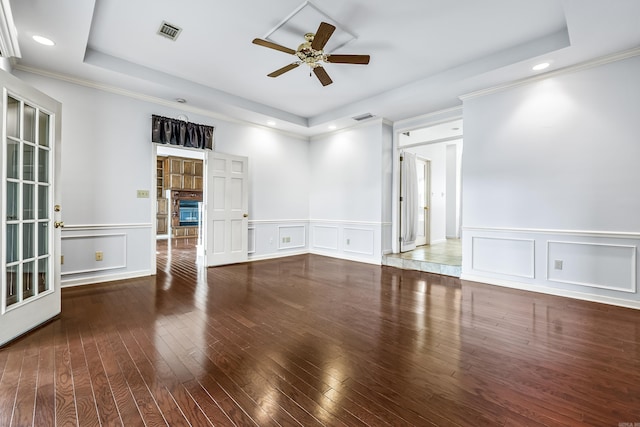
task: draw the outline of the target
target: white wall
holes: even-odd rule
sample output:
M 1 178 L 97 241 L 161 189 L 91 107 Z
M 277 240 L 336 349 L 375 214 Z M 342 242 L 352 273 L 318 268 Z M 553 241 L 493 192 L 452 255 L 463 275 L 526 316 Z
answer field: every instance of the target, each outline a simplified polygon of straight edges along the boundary
M 640 133 L 640 56 L 629 59 L 563 74 L 486 95 L 464 98 L 465 143 L 463 161 L 463 278 L 640 307 L 637 285 L 637 247 L 640 242 L 640 200 L 636 186 L 640 180 L 640 145 L 637 140 Z M 556 261 L 563 261 L 562 270 L 556 268 Z
M 62 213 L 66 226 L 63 233 L 63 285 L 83 284 L 151 274 L 153 251 L 151 243 L 155 234 L 152 225 L 155 214 L 155 198 L 138 199 L 135 194 L 138 189 L 153 191 L 155 166 L 152 160 L 156 146 L 150 142 L 150 123 L 152 113 L 174 118 L 185 111 L 24 72 L 17 72 L 16 76 L 62 102 Z M 215 126 L 215 142 L 217 151 L 249 157 L 250 178 L 250 236 L 253 240 L 252 258 L 268 257 L 308 251 L 308 141 L 269 130 L 225 121 L 186 112 L 191 121 Z M 277 237 L 287 225 L 299 225 L 299 219 L 304 219 L 303 226 L 288 230 L 292 241 L 284 245 L 278 243 Z M 95 250 L 104 251 L 104 261 L 94 261 Z
M 460 177 L 461 173 L 462 140 L 455 143 L 448 143 L 446 147 L 446 192 L 447 196 L 446 205 L 446 237 L 456 239 L 460 237 L 460 211 L 461 189 Z
M 315 138 L 310 142 L 309 155 L 310 182 L 309 191 L 309 202 L 311 233 L 310 250 L 315 253 L 380 264 L 382 252 L 383 194 L 391 190 L 387 185 L 388 165 L 383 166 L 383 153 L 385 158 L 389 157 L 391 132 L 380 120 L 344 131 Z

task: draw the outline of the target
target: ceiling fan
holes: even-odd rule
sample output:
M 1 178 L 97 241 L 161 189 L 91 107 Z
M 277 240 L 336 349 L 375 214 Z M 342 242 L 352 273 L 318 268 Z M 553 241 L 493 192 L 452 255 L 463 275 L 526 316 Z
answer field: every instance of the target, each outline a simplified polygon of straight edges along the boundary
M 322 50 L 337 27 L 322 21 L 315 33 L 308 33 L 304 35 L 305 41 L 295 50 L 291 49 L 269 41 L 257 38 L 252 43 L 297 56 L 299 60 L 283 67 L 269 74 L 268 77 L 277 77 L 295 68 L 304 63 L 308 65 L 324 87 L 332 83 L 332 81 L 321 63 L 361 64 L 365 65 L 369 63 L 370 55 L 327 54 Z

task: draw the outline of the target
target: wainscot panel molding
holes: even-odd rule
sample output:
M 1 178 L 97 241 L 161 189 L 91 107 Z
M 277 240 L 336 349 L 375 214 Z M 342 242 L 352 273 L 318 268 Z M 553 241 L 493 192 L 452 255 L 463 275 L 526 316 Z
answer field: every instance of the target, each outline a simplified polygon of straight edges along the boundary
M 640 294 L 638 290 L 637 256 L 640 243 L 640 232 L 615 232 L 580 230 L 563 230 L 463 227 L 463 243 L 462 279 L 482 282 L 502 286 L 635 308 L 640 308 Z
M 535 258 L 535 240 L 529 239 L 522 239 L 495 237 L 473 237 L 472 238 L 472 270 L 517 277 L 534 278 Z
M 66 287 L 83 285 L 137 277 L 155 274 L 151 269 L 151 257 L 140 257 L 139 253 L 144 253 L 154 235 L 152 223 L 123 223 L 121 224 L 74 224 L 66 225 L 62 230 L 61 243 L 64 262 L 61 267 L 61 286 Z M 96 261 L 96 252 L 103 252 L 103 261 Z
M 75 256 L 66 257 L 65 262 L 61 267 L 61 276 L 75 275 L 79 274 L 126 268 L 127 240 L 127 235 L 123 233 L 116 234 L 98 234 L 76 235 L 64 235 L 61 237 L 62 243 L 62 256 L 66 253 L 73 254 Z M 102 252 L 104 257 L 101 261 L 95 260 L 95 254 L 96 250 Z
M 269 259 L 308 253 L 309 220 L 296 219 L 274 219 L 272 220 L 249 220 L 249 261 Z
M 633 293 L 637 292 L 636 279 L 636 268 L 637 250 L 636 246 L 566 241 L 547 241 L 547 279 L 554 282 L 608 289 L 624 292 Z M 562 263 L 561 269 L 555 266 L 556 259 Z
M 361 221 L 319 220 L 310 220 L 310 240 L 311 244 L 310 253 L 372 264 L 381 265 L 382 261 L 382 229 L 383 225 L 381 222 Z

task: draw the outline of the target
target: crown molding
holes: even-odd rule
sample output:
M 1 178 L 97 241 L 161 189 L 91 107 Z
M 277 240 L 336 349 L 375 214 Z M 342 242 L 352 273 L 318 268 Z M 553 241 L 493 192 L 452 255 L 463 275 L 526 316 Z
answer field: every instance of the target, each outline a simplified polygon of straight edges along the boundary
M 21 58 L 21 53 L 19 48 L 17 31 L 14 22 L 9 1 L 10 0 L 0 0 L 0 51 L 3 57 L 8 58 Z
M 214 111 L 168 100 L 113 86 L 64 74 L 18 64 L 13 67 L 14 69 L 32 74 L 66 82 L 102 91 L 167 107 L 173 108 L 184 112 L 188 112 L 197 114 L 214 119 L 221 120 L 231 123 L 246 125 L 284 135 L 308 142 L 310 137 L 294 133 L 240 119 L 227 115 L 214 112 Z
M 463 101 L 500 92 L 550 78 L 573 73 L 635 57 L 640 55 L 640 47 L 635 48 L 603 56 L 548 72 L 502 84 L 488 88 L 461 95 L 459 99 Z

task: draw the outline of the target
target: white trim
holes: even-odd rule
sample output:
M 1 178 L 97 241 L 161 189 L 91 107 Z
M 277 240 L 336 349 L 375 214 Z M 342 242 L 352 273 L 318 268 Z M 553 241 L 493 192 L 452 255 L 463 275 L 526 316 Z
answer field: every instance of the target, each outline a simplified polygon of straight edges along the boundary
M 382 259 L 378 260 L 355 257 L 341 254 L 310 250 L 312 251 L 307 252 L 310 254 L 329 257 L 333 258 L 346 260 L 348 261 L 357 262 L 375 265 L 382 265 Z
M 533 279 L 535 279 L 535 239 L 511 238 L 499 238 L 491 236 L 471 236 L 471 269 L 477 271 L 495 274 Z M 498 271 L 485 270 L 475 267 L 475 247 L 474 245 L 475 239 L 481 239 L 503 241 L 507 240 L 510 241 L 527 242 L 532 244 L 531 253 L 531 263 L 530 267 L 531 271 L 528 275 L 522 274 L 514 274 L 506 272 Z
M 385 223 L 373 221 L 360 221 L 338 220 L 328 220 L 316 219 L 312 219 L 308 222 L 317 223 L 328 223 L 333 224 L 356 225 L 362 225 L 379 226 L 383 224 L 389 224 Z
M 306 239 L 307 231 L 307 224 L 300 224 L 298 225 L 278 225 L 277 227 L 278 245 L 277 249 L 279 251 L 292 249 L 303 248 L 307 247 Z M 301 245 L 289 246 L 282 246 L 280 230 L 284 228 L 303 228 L 303 240 Z
M 127 266 L 126 260 L 127 260 L 127 233 L 118 233 L 116 234 L 95 234 L 79 235 L 61 236 L 61 240 L 82 239 L 90 239 L 104 237 L 123 237 L 123 246 L 122 250 L 124 261 L 124 265 L 118 265 L 112 266 L 87 269 L 82 270 L 70 271 L 61 272 L 61 276 L 81 274 L 118 269 L 126 268 Z
M 369 252 L 365 252 L 356 250 L 347 249 L 346 243 L 343 247 L 342 251 L 348 253 L 353 253 L 357 254 L 373 256 L 375 251 L 375 230 L 368 228 L 358 228 L 345 226 L 343 229 L 343 239 L 344 237 L 344 231 L 347 230 L 362 231 L 366 231 L 371 233 L 372 240 L 372 244 Z
M 0 51 L 2 52 L 2 56 L 6 58 L 20 58 L 21 54 L 18 41 L 18 35 L 13 18 L 9 0 L 2 0 L 0 3 Z
M 636 246 L 625 245 L 607 244 L 587 242 L 576 242 L 566 241 L 548 240 L 546 246 L 547 250 L 546 253 L 547 257 L 546 262 L 546 280 L 551 282 L 562 283 L 581 286 L 604 289 L 634 294 L 637 292 L 636 271 L 636 261 L 637 255 Z M 566 280 L 562 280 L 550 278 L 550 274 L 549 267 L 551 259 L 550 258 L 550 244 L 554 243 L 589 246 L 600 246 L 624 248 L 632 250 L 631 259 L 631 288 L 621 288 L 591 283 Z
M 248 235 L 252 237 L 251 241 L 249 242 L 252 244 L 253 250 L 248 250 L 247 253 L 248 255 L 254 253 L 255 253 L 256 245 L 256 227 L 253 227 L 249 226 L 248 228 L 247 226 Z M 253 233 L 250 232 L 253 230 Z
M 394 133 L 400 133 L 407 130 L 413 130 L 419 127 L 431 126 L 456 120 L 463 117 L 463 106 L 457 106 L 441 110 L 440 110 L 414 117 L 394 122 L 393 127 Z
M 65 224 L 62 231 L 80 231 L 97 230 L 120 229 L 139 229 L 152 228 L 153 224 L 151 223 L 131 223 L 127 224 L 79 224 L 69 225 Z
M 285 257 L 301 255 L 306 255 L 310 253 L 305 250 L 302 251 L 293 251 L 284 253 L 280 252 L 271 253 L 252 257 L 249 257 L 248 261 L 250 262 L 257 261 L 281 258 Z
M 167 100 L 124 89 L 118 87 L 96 82 L 82 79 L 67 75 L 48 71 L 33 67 L 17 64 L 14 69 L 25 72 L 67 82 L 78 85 L 143 101 L 201 115 L 207 117 L 214 119 L 223 120 L 230 123 L 243 124 L 285 135 L 304 141 L 309 141 L 308 137 L 303 135 L 267 126 L 262 125 L 215 112 L 211 110 L 195 107 L 190 105 Z M 307 126 L 295 123 L 290 124 L 308 129 L 308 124 Z
M 619 238 L 640 239 L 640 232 L 629 232 L 607 231 L 583 230 L 572 230 L 550 229 L 508 228 L 478 227 L 462 227 L 463 232 L 489 232 L 512 233 L 552 234 L 560 234 L 587 237 L 610 237 Z
M 336 251 L 339 250 L 339 234 L 340 228 L 339 226 L 319 225 L 313 225 L 313 235 L 314 239 L 311 243 L 312 247 L 316 248 L 325 249 Z M 316 244 L 315 241 L 316 233 L 315 229 L 318 228 L 323 228 L 331 230 L 336 230 L 337 235 L 335 244 L 336 243 L 335 247 L 324 246 Z
M 309 141 L 313 142 L 319 140 L 324 139 L 329 136 L 338 134 L 342 133 L 367 126 L 375 124 L 379 124 L 384 125 L 393 126 L 393 122 L 389 121 L 389 120 L 382 117 L 377 117 L 375 116 L 371 118 L 360 122 L 357 122 L 349 126 L 331 131 L 317 134 L 313 135 L 309 137 Z
M 247 221 L 251 224 L 271 224 L 292 223 L 308 223 L 309 221 L 310 220 L 302 219 L 289 219 L 277 220 L 279 219 L 273 220 L 251 220 L 251 219 Z
M 603 56 L 555 70 L 522 79 L 461 95 L 458 98 L 464 101 L 478 97 L 480 97 L 514 88 L 550 78 L 585 70 L 634 57 L 640 55 L 640 47 L 636 47 L 631 49 Z
M 140 271 L 128 272 L 119 274 L 96 276 L 66 280 L 62 280 L 61 287 L 64 288 L 95 284 L 99 284 L 109 282 L 151 276 L 155 274 L 148 270 L 138 270 Z
M 640 301 L 621 299 L 606 296 L 590 294 L 555 288 L 551 288 L 539 285 L 534 285 L 518 282 L 473 275 L 471 274 L 462 274 L 460 279 L 466 281 L 471 281 L 489 285 L 493 285 L 526 291 L 582 300 L 613 305 L 618 306 L 636 309 L 640 309 Z

